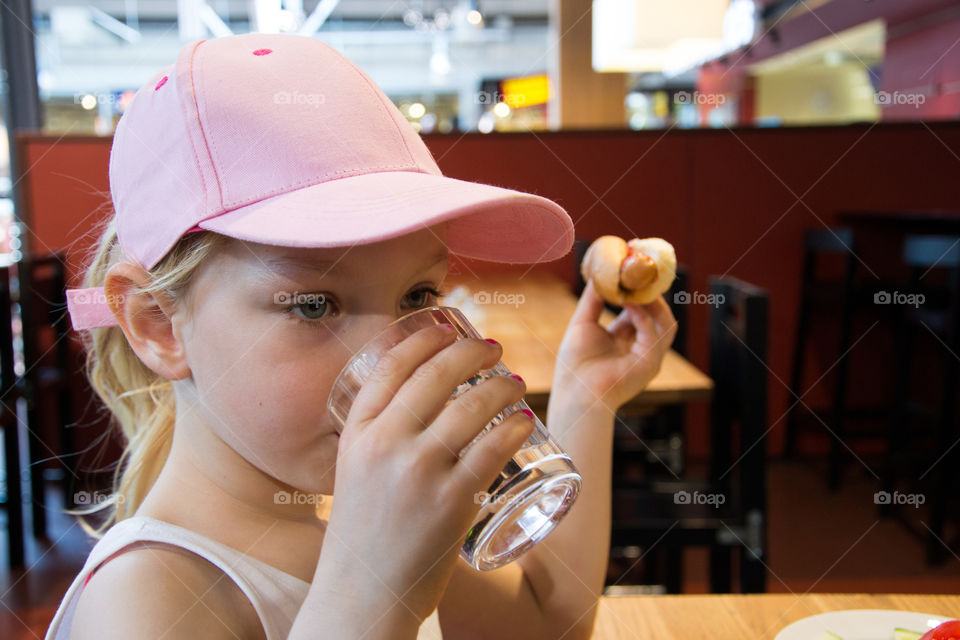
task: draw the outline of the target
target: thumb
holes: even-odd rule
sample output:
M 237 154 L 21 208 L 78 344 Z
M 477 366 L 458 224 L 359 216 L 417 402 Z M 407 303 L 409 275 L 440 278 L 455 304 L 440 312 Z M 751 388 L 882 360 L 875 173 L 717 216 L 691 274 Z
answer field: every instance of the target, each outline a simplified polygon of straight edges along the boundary
M 604 307 L 603 300 L 596 294 L 592 277 L 586 284 L 581 294 L 575 311 L 570 321 L 570 325 L 583 324 L 597 324 Z

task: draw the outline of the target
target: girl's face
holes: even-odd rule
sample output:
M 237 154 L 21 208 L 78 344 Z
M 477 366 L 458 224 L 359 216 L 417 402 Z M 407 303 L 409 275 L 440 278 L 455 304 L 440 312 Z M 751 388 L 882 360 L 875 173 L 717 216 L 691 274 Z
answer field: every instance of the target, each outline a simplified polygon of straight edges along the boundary
M 386 324 L 405 314 L 438 303 L 437 291 L 448 270 L 448 259 L 441 225 L 381 242 L 347 248 L 315 249 L 280 247 L 232 240 L 200 268 L 191 286 L 180 327 L 191 375 L 178 392 L 178 420 L 209 429 L 260 471 L 304 492 L 333 494 L 334 470 L 339 439 L 325 408 L 332 383 L 350 356 Z

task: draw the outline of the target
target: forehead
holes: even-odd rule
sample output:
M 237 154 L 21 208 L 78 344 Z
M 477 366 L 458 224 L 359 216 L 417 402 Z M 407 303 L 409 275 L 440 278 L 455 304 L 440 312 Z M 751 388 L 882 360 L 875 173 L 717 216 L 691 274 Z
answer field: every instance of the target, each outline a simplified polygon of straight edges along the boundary
M 430 228 L 378 242 L 343 247 L 321 248 L 284 247 L 245 242 L 239 248 L 238 257 L 252 259 L 254 265 L 273 271 L 292 268 L 319 272 L 331 276 L 347 276 L 361 278 L 378 278 L 389 277 L 391 273 L 424 270 L 448 262 L 448 250 L 443 241 L 442 229 Z

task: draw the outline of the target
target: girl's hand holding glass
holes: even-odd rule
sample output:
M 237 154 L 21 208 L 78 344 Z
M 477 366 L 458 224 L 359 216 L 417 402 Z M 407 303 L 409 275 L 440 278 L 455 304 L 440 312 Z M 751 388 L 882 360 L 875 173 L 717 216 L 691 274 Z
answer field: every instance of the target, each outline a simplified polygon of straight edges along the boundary
M 354 401 L 341 436 L 335 476 L 336 495 L 320 561 L 354 569 L 361 564 L 374 573 L 384 588 L 376 601 L 390 607 L 398 599 L 421 619 L 436 607 L 453 570 L 466 531 L 477 514 L 476 494 L 486 491 L 510 459 L 532 433 L 535 422 L 521 411 L 512 414 L 469 448 L 461 459 L 457 453 L 472 442 L 503 409 L 522 399 L 526 385 L 511 376 L 492 376 L 450 402 L 451 391 L 478 371 L 497 364 L 502 350 L 498 344 L 475 339 L 458 339 L 455 329 L 439 325 L 416 331 L 381 357 Z M 358 581 L 371 582 L 362 570 Z M 349 576 L 334 576 L 335 580 L 350 580 Z

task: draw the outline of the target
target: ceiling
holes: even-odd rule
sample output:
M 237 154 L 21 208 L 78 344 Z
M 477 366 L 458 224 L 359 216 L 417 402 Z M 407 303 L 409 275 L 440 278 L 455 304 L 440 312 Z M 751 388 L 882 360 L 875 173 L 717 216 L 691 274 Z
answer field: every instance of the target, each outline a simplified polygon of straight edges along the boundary
M 330 17 L 331 20 L 386 21 L 402 20 L 403 14 L 409 7 L 430 16 L 437 7 L 449 9 L 457 4 L 456 0 L 405 0 L 343 0 L 337 4 Z M 493 16 L 505 15 L 517 19 L 546 19 L 551 0 L 479 0 L 475 3 L 483 14 Z M 139 20 L 173 21 L 177 14 L 177 0 L 134 0 Z M 207 4 L 224 20 L 244 19 L 249 14 L 250 0 L 207 0 Z M 127 0 L 91 0 L 81 4 L 95 7 L 119 19 L 126 15 L 126 6 L 131 3 Z M 49 15 L 51 7 L 65 4 L 60 0 L 33 0 L 34 12 L 42 16 Z M 305 13 L 311 13 L 318 5 L 318 0 L 301 0 Z

